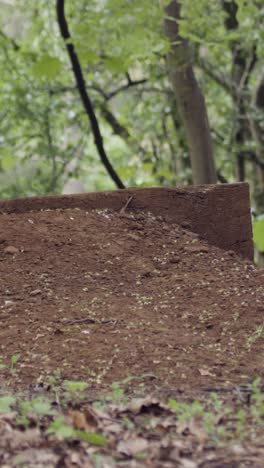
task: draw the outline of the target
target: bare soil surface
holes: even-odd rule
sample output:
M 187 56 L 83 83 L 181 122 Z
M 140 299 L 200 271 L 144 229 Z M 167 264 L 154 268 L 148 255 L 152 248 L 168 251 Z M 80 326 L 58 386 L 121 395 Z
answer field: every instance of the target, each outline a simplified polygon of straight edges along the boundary
M 156 392 L 202 391 L 212 387 L 228 387 L 237 383 L 246 382 L 264 374 L 263 347 L 264 271 L 256 268 L 251 262 L 207 244 L 182 226 L 166 223 L 161 217 L 140 211 L 133 211 L 128 209 L 122 213 L 100 210 L 86 212 L 80 209 L 50 210 L 17 214 L 1 214 L 0 220 L 0 355 L 2 364 L 7 366 L 0 373 L 3 386 L 24 390 L 37 382 L 45 382 L 46 378 L 60 370 L 62 378 L 88 382 L 91 389 L 98 390 L 109 388 L 109 384 L 133 376 L 129 388 L 140 387 Z M 11 357 L 18 354 L 19 358 L 15 366 L 15 372 L 10 372 Z

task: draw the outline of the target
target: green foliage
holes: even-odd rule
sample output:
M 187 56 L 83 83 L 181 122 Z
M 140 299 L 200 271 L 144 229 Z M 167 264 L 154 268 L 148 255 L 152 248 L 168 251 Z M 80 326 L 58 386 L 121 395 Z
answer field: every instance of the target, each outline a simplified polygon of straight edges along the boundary
M 20 354 L 18 353 L 16 354 L 15 354 L 11 357 L 10 370 L 11 373 L 14 374 L 16 373 L 16 368 L 17 362 L 18 362 L 20 358 Z
M 72 381 L 66 381 L 65 380 L 64 385 L 65 390 L 71 393 L 80 392 L 82 392 L 87 389 L 88 385 L 88 384 L 84 382 Z
M 64 417 L 59 417 L 53 421 L 50 425 L 46 432 L 48 435 L 51 434 L 56 436 L 60 438 L 66 438 L 77 439 L 82 440 L 91 444 L 95 446 L 105 446 L 107 442 L 105 437 L 103 435 L 95 433 L 88 433 L 84 431 L 74 429 L 73 427 L 65 423 Z
M 252 389 L 253 393 L 252 396 L 252 400 L 251 413 L 255 424 L 263 427 L 264 423 L 264 397 L 263 393 L 261 389 L 261 380 L 260 378 L 256 378 L 252 384 Z
M 189 423 L 193 418 L 203 416 L 204 412 L 204 408 L 198 401 L 194 401 L 192 404 L 188 404 L 180 403 L 174 399 L 170 399 L 168 403 L 168 406 L 176 413 L 179 420 L 180 421 Z
M 19 404 L 20 409 L 20 413 L 24 416 L 28 416 L 30 414 L 35 414 L 40 416 L 43 415 L 51 415 L 55 414 L 55 413 L 51 406 L 51 402 L 43 397 L 39 397 L 29 401 L 23 402 L 22 400 Z
M 249 426 L 249 422 L 253 422 L 251 429 L 253 434 L 257 429 L 263 427 L 264 415 L 264 396 L 261 387 L 261 379 L 257 378 L 253 382 L 247 389 L 251 397 L 250 399 L 251 403 L 248 409 L 244 408 L 233 408 L 223 402 L 216 393 L 212 393 L 209 400 L 205 403 L 194 401 L 191 403 L 183 403 L 170 398 L 168 404 L 169 408 L 175 412 L 176 417 L 178 422 L 188 425 L 194 425 L 201 434 L 203 430 L 213 443 L 217 445 L 229 439 L 233 442 L 235 437 L 242 441 L 248 436 Z
M 136 378 L 143 378 L 133 376 L 112 385 L 113 393 L 112 397 L 106 400 L 105 395 L 97 403 L 97 408 L 103 410 L 104 416 L 99 411 L 100 427 L 105 423 L 106 432 L 109 433 L 109 425 L 107 421 L 114 418 L 117 425 L 131 434 L 144 431 L 152 437 L 156 427 L 160 435 L 160 427 L 168 428 L 168 436 L 172 441 L 174 436 L 185 436 L 190 435 L 192 443 L 197 441 L 211 447 L 223 446 L 231 442 L 232 446 L 245 440 L 254 440 L 263 433 L 264 415 L 264 397 L 261 385 L 261 379 L 257 378 L 250 384 L 244 384 L 238 389 L 244 392 L 247 397 L 247 404 L 239 398 L 230 400 L 230 398 L 222 399 L 218 394 L 213 393 L 202 401 L 183 401 L 171 399 L 167 403 L 154 400 L 154 406 L 159 405 L 159 413 L 154 418 L 150 406 L 148 411 L 142 408 L 142 398 L 131 401 L 120 392 L 121 386 Z M 85 382 L 69 382 L 65 385 L 58 383 L 58 374 L 54 379 L 54 383 L 64 399 L 66 398 L 66 404 L 63 410 L 59 404 L 56 408 L 52 407 L 52 400 L 42 397 L 30 399 L 19 396 L 6 395 L 0 397 L 0 414 L 7 414 L 11 412 L 10 419 L 14 418 L 11 427 L 23 430 L 29 427 L 39 427 L 47 443 L 49 436 L 74 441 L 83 441 L 97 448 L 108 446 L 108 439 L 102 434 L 76 429 L 73 425 L 69 410 L 69 402 L 72 409 L 72 401 L 68 394 L 69 387 L 74 391 L 85 390 Z M 121 397 L 123 406 L 119 410 L 112 404 L 116 396 L 118 405 Z M 79 405 L 78 412 L 86 409 Z M 120 431 L 116 434 L 120 437 Z M 94 453 L 100 453 L 97 449 Z M 111 443 L 107 448 L 112 447 Z
M 264 217 L 258 219 L 253 222 L 253 231 L 254 241 L 257 247 L 257 248 L 260 252 L 264 252 Z
M 46 432 L 48 434 L 53 434 L 59 437 L 66 438 L 73 438 L 74 434 L 74 429 L 71 425 L 66 424 L 63 417 L 59 417 L 52 422 Z
M 262 339 L 264 338 L 264 323 L 256 327 L 255 331 L 247 338 L 247 342 L 246 345 L 249 350 L 250 350 L 257 340 Z
M 95 433 L 88 433 L 84 431 L 76 430 L 75 429 L 74 436 L 76 438 L 82 440 L 89 443 L 90 444 L 98 447 L 102 447 L 106 445 L 107 444 L 107 440 L 106 439 L 103 435 Z
M 6 365 L 2 363 L 2 359 L 0 355 L 0 371 L 6 369 L 7 365 Z
M 15 398 L 14 398 L 10 396 L 3 396 L 5 397 L 0 397 L 0 415 L 2 412 L 2 414 L 10 412 L 11 410 L 12 405 L 15 403 Z
M 68 423 L 63 415 L 57 409 L 53 409 L 51 400 L 48 399 L 41 396 L 33 399 L 22 399 L 7 395 L 7 396 L 0 397 L 0 414 L 5 414 L 10 412 L 15 409 L 16 413 L 16 424 L 25 428 L 29 427 L 33 420 L 38 422 L 39 425 L 43 420 L 50 421 L 45 433 L 48 435 L 53 435 L 59 438 L 73 439 L 85 441 L 94 446 L 101 447 L 105 446 L 107 442 L 106 438 L 102 435 L 98 433 L 91 433 L 81 430 L 75 429 L 72 425 Z M 71 401 L 68 391 L 71 388 L 73 392 L 78 391 L 83 391 L 88 386 L 83 382 L 68 382 L 67 391 L 65 391 L 63 387 L 58 387 L 62 394 L 62 398 L 65 399 L 67 404 Z
M 42 79 L 46 81 L 51 81 L 55 79 L 60 72 L 62 67 L 62 65 L 59 59 L 46 54 L 46 55 L 41 56 L 33 65 L 31 70 L 33 75 L 36 79 Z

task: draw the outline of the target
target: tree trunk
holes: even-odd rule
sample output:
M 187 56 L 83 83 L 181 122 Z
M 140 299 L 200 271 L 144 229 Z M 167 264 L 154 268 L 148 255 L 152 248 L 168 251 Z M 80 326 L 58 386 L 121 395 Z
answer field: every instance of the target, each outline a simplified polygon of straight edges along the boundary
M 190 50 L 187 41 L 182 39 L 179 35 L 179 30 L 177 21 L 180 17 L 180 6 L 177 1 L 173 0 L 164 9 L 166 15 L 165 20 L 165 33 L 171 44 L 171 49 L 168 55 L 167 62 L 172 85 L 177 101 L 185 129 L 190 152 L 193 180 L 193 184 L 208 184 L 217 182 L 217 177 L 213 154 L 213 150 L 206 107 L 204 97 L 196 80 L 192 66 Z

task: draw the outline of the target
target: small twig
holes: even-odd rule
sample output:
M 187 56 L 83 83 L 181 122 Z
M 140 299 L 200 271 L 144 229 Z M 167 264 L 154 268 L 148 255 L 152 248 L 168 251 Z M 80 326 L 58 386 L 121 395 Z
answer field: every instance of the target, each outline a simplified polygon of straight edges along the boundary
M 66 325 L 71 325 L 85 323 L 96 323 L 103 324 L 112 323 L 110 322 L 116 323 L 116 320 L 111 319 L 101 320 L 96 320 L 96 319 L 89 317 L 88 317 L 81 319 L 77 319 L 69 320 L 62 322 Z
M 133 195 L 129 197 L 125 204 L 121 209 L 119 213 L 122 214 L 124 214 L 126 210 L 133 199 L 134 197 Z

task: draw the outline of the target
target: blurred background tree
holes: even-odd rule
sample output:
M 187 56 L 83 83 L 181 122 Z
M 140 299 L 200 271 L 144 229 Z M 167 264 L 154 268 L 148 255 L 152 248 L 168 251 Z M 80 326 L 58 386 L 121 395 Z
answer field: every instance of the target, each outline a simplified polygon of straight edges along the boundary
M 194 174 L 188 131 L 182 120 L 181 106 L 172 86 L 168 60 L 172 49 L 169 36 L 164 25 L 168 19 L 164 14 L 174 1 L 151 2 L 147 0 L 65 0 L 65 11 L 72 43 L 79 59 L 87 91 L 99 123 L 107 156 L 125 186 L 172 186 L 192 183 Z M 57 20 L 55 0 L 0 0 L 0 197 L 5 198 L 54 193 L 71 190 L 71 182 L 81 182 L 83 190 L 91 191 L 117 188 L 100 161 L 86 113 L 80 98 L 67 52 Z M 177 23 L 179 39 L 188 43 L 188 60 L 206 103 L 216 171 L 219 182 L 249 181 L 251 187 L 252 205 L 256 219 L 254 229 L 256 242 L 260 246 L 264 233 L 264 224 L 261 220 L 264 212 L 264 5 L 262 0 L 220 0 L 216 2 L 205 0 L 182 0 L 176 3 L 182 10 Z

